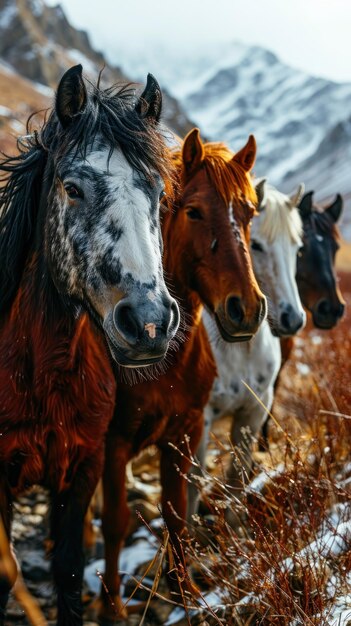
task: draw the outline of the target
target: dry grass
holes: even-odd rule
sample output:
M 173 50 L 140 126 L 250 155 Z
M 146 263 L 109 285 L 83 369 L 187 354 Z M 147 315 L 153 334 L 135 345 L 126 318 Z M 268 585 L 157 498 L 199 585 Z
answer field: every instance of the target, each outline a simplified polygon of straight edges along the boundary
M 198 519 L 198 539 L 186 541 L 186 549 L 196 566 L 204 589 L 216 590 L 218 606 L 217 614 L 224 624 L 237 626 L 260 625 L 288 626 L 311 625 L 327 626 L 351 623 L 351 359 L 350 313 L 349 311 L 337 328 L 328 333 L 309 328 L 300 339 L 291 362 L 287 366 L 273 411 L 283 430 L 271 425 L 271 450 L 264 455 L 263 465 L 255 465 L 256 478 L 246 489 L 242 503 L 229 492 L 223 479 L 228 452 L 217 457 L 216 478 L 206 473 L 203 482 L 204 497 L 212 507 L 212 516 Z M 341 281 L 347 300 L 351 300 L 351 276 L 343 273 Z M 334 610 L 345 603 L 343 621 Z M 216 622 L 204 609 L 204 619 L 211 624 Z M 227 523 L 229 510 L 236 521 L 234 526 Z M 217 447 L 229 450 L 223 441 L 216 441 Z M 206 541 L 199 540 L 200 535 L 206 536 Z M 347 608 L 350 614 L 348 623 Z

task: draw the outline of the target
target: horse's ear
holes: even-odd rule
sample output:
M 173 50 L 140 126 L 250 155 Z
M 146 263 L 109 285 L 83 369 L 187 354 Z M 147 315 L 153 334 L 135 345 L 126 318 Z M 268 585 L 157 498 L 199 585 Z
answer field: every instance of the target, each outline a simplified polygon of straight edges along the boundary
M 290 195 L 290 200 L 291 204 L 291 208 L 298 207 L 303 195 L 305 190 L 305 186 L 304 183 L 301 183 L 298 188 L 296 192 Z
M 339 219 L 342 211 L 343 205 L 343 199 L 341 195 L 339 194 L 338 193 L 333 203 L 325 209 L 325 211 L 332 219 L 335 224 Z
M 184 140 L 182 151 L 182 155 L 184 170 L 187 176 L 188 176 L 198 168 L 203 160 L 205 155 L 203 144 L 200 135 L 200 131 L 198 128 L 194 128 L 187 134 Z
M 263 208 L 266 202 L 266 198 L 267 184 L 266 178 L 262 178 L 264 179 L 259 180 L 255 186 L 255 189 L 257 197 L 257 211 L 261 211 Z
M 138 99 L 136 106 L 136 111 L 142 118 L 149 119 L 158 122 L 160 118 L 162 110 L 162 93 L 159 84 L 152 74 L 149 73 L 147 77 L 147 81 L 145 89 Z
M 233 161 L 238 162 L 243 168 L 247 173 L 251 170 L 255 162 L 257 149 L 256 145 L 256 141 L 253 135 L 250 135 L 246 144 L 241 150 L 234 155 Z
M 82 75 L 82 65 L 79 64 L 69 69 L 63 76 L 58 87 L 56 97 L 56 112 L 61 125 L 65 128 L 70 125 L 75 115 L 83 111 L 86 105 L 88 97 L 87 92 Z
M 298 207 L 300 214 L 303 219 L 308 217 L 311 214 L 313 205 L 312 196 L 313 198 L 314 191 L 310 191 L 304 195 L 299 204 Z

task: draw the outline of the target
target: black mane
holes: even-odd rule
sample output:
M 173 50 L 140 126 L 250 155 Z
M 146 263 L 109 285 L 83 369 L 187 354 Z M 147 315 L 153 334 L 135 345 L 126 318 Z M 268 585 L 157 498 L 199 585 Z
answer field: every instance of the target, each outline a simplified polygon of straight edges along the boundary
M 61 125 L 53 109 L 38 131 L 31 132 L 31 117 L 27 124 L 27 136 L 18 140 L 18 154 L 14 156 L 3 155 L 0 166 L 0 314 L 8 309 L 18 288 L 33 237 L 45 170 L 49 159 L 55 161 L 69 154 L 73 159 L 78 155 L 85 157 L 88 150 L 95 141 L 99 141 L 110 150 L 110 157 L 115 148 L 119 146 L 130 165 L 141 172 L 152 182 L 154 171 L 164 178 L 170 175 L 171 163 L 162 133 L 156 124 L 141 116 L 136 109 L 135 91 L 130 85 L 101 89 L 97 86 L 90 85 L 89 96 L 85 109 L 75 116 L 69 127 L 64 129 Z
M 110 150 L 111 155 L 115 147 L 119 146 L 130 165 L 150 178 L 154 170 L 163 177 L 169 175 L 170 162 L 162 134 L 157 125 L 142 117 L 136 110 L 136 104 L 135 89 L 129 85 L 119 87 L 115 85 L 107 89 L 101 89 L 90 84 L 90 91 L 87 104 L 83 111 L 76 115 L 72 124 L 67 128 L 63 130 L 53 110 L 48 120 L 41 130 L 40 140 L 45 149 L 49 151 L 54 150 L 58 158 L 65 153 L 79 154 L 84 157 L 88 149 L 97 138 L 101 138 L 103 142 Z

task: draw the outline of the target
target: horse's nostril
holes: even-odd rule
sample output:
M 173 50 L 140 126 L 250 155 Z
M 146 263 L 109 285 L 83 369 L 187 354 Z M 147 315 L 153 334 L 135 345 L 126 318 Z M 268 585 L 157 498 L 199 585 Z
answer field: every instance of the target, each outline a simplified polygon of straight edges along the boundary
M 139 335 L 139 328 L 136 320 L 134 316 L 132 306 L 126 305 L 116 305 L 114 313 L 114 323 L 116 328 L 129 344 L 134 344 L 137 342 Z
M 291 309 L 282 313 L 280 318 L 280 322 L 281 328 L 284 332 L 284 334 L 288 334 L 293 335 L 299 330 L 303 327 L 305 318 L 303 314 L 300 314 L 291 308 Z
M 345 308 L 345 305 L 341 303 L 340 302 L 338 309 L 338 317 L 342 318 L 341 317 L 343 316 Z
M 226 305 L 226 312 L 228 316 L 231 321 L 237 324 L 241 323 L 244 317 L 244 310 L 240 298 L 236 296 L 231 297 L 227 298 Z
M 331 313 L 331 305 L 329 301 L 327 300 L 323 300 L 318 303 L 317 310 L 320 315 L 327 315 Z
M 174 336 L 176 333 L 178 329 L 180 321 L 180 313 L 179 308 L 177 302 L 173 299 L 171 304 L 170 311 L 170 319 L 169 324 L 167 330 L 167 334 L 170 336 Z
M 290 330 L 290 316 L 288 312 L 284 312 L 281 316 L 281 326 L 286 330 Z

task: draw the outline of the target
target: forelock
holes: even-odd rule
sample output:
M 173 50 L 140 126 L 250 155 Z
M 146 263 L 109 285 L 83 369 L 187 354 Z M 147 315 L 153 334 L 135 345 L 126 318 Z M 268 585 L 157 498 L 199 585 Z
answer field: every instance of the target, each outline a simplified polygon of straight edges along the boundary
M 85 109 L 76 115 L 71 125 L 63 130 L 54 110 L 42 127 L 38 135 L 40 143 L 47 152 L 56 160 L 69 153 L 72 160 L 78 157 L 85 158 L 90 151 L 97 146 L 106 148 L 111 156 L 116 148 L 119 147 L 130 165 L 152 180 L 154 171 L 164 179 L 172 176 L 172 163 L 166 141 L 166 133 L 161 126 L 142 118 L 135 108 L 136 100 L 134 86 L 126 85 L 120 87 L 116 86 L 103 90 L 90 84 L 89 91 L 89 97 Z
M 261 210 L 260 215 L 260 221 L 259 232 L 270 244 L 280 237 L 284 237 L 293 243 L 300 243 L 303 229 L 298 209 L 295 207 L 291 208 L 291 202 L 288 196 L 279 191 L 271 185 L 267 184 L 266 191 L 266 201 Z

